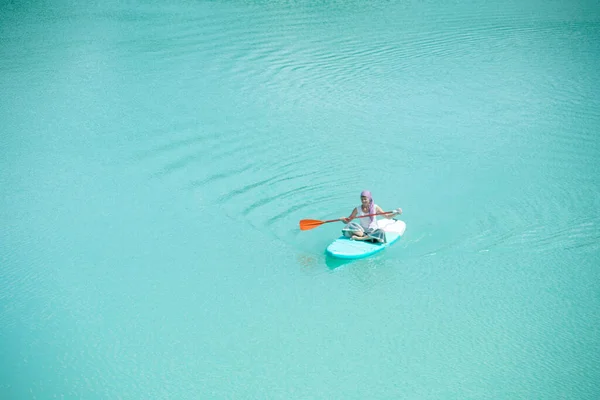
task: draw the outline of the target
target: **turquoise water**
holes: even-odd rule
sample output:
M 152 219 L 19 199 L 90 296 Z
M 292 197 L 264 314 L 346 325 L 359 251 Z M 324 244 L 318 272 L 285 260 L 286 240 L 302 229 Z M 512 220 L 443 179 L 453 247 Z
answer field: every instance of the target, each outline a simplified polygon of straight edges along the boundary
M 176 3 L 102 1 L 88 6 L 69 1 L 12 3 L 0 5 L 0 296 L 0 398 L 5 399 L 309 399 L 596 399 L 600 397 L 600 139 L 600 7 L 597 1 L 412 2 L 184 1 Z M 301 232 L 297 224 L 302 218 L 330 219 L 348 215 L 366 188 L 384 209 L 403 208 L 408 231 L 398 243 L 373 258 L 348 263 L 326 258 L 323 250 L 339 233 L 341 222 Z

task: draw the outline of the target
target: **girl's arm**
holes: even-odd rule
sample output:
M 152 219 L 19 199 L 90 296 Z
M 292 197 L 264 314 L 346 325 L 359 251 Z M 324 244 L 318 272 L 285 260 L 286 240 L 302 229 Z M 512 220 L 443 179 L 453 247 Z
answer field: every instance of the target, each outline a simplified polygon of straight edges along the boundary
M 357 211 L 355 207 L 349 217 L 342 217 L 341 219 L 343 222 L 347 224 L 348 223 L 353 219 L 354 219 L 357 213 Z
M 400 215 L 402 211 L 400 210 L 402 209 L 397 209 L 401 212 L 394 212 L 387 214 L 386 214 L 383 216 L 387 219 L 391 219 L 397 215 Z M 381 209 L 381 207 L 377 205 L 376 208 L 376 213 L 385 213 L 385 211 Z

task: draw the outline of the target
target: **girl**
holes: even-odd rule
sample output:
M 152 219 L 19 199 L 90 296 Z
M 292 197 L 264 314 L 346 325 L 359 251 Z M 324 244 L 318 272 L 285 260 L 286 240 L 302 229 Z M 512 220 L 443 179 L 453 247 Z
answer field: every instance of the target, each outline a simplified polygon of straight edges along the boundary
M 341 218 L 346 225 L 342 230 L 343 235 L 353 240 L 367 240 L 379 243 L 385 243 L 386 239 L 385 233 L 382 229 L 378 228 L 377 222 L 377 218 L 374 216 L 362 218 L 358 218 L 358 222 L 352 222 L 354 218 L 364 215 L 386 212 L 373 202 L 371 192 L 364 190 L 361 194 L 361 206 L 355 208 L 352 212 L 350 216 L 346 218 Z M 389 219 L 402 213 L 402 209 L 398 209 L 391 213 L 383 216 Z

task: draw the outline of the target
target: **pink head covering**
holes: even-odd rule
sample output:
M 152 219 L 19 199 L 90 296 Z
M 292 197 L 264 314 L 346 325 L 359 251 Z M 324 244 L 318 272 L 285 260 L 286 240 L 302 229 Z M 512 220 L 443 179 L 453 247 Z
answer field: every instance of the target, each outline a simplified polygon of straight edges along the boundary
M 372 197 L 371 192 L 367 190 L 365 190 L 361 192 L 361 197 L 367 197 L 369 200 L 370 205 L 369 206 L 369 214 L 374 214 L 375 212 L 375 204 Z M 372 223 L 375 218 L 374 216 L 373 216 L 372 217 L 371 215 L 370 220 Z

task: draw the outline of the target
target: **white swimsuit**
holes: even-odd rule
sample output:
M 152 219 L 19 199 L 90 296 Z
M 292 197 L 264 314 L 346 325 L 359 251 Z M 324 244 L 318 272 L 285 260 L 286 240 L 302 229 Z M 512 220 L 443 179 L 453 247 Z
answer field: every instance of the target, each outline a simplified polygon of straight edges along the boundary
M 368 228 L 376 229 L 378 228 L 377 221 L 377 217 L 374 217 L 372 223 L 370 217 L 367 217 L 363 218 L 357 218 L 360 223 L 361 227 L 365 230 L 370 229 Z M 369 213 L 370 212 L 365 213 L 362 211 L 362 207 L 358 206 L 356 209 L 357 213 L 356 217 L 359 217 L 363 215 L 368 215 Z M 377 205 L 375 205 L 374 209 L 376 210 L 377 209 Z

